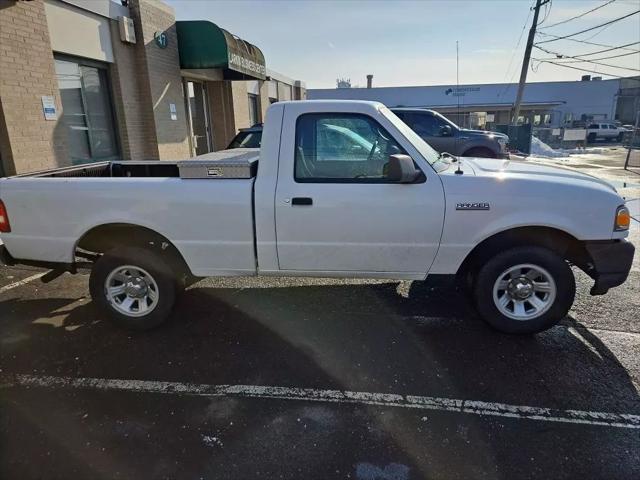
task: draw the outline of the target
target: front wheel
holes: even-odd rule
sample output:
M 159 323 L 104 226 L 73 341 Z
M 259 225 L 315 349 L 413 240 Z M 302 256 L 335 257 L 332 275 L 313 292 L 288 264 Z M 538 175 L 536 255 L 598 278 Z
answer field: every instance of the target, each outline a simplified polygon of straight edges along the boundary
M 134 330 L 147 330 L 158 326 L 168 318 L 174 305 L 178 284 L 169 266 L 162 257 L 148 250 L 140 248 L 120 248 L 107 252 L 96 261 L 91 272 L 89 284 L 93 301 L 108 313 L 112 321 L 120 326 Z
M 575 279 L 569 266 L 563 258 L 551 250 L 541 247 L 516 247 L 495 255 L 480 268 L 475 279 L 473 293 L 476 308 L 483 319 L 494 328 L 505 333 L 537 333 L 553 326 L 566 316 L 573 303 L 575 295 Z

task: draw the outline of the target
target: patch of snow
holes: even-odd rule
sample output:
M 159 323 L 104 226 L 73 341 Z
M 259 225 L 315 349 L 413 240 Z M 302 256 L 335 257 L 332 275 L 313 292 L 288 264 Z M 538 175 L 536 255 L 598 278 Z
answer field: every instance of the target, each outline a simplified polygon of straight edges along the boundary
M 555 149 L 550 146 L 536 137 L 532 136 L 530 156 L 553 158 L 567 157 L 571 155 L 597 154 L 596 155 L 606 154 L 610 152 L 611 148 L 602 148 L 594 147 L 565 149 Z
M 554 158 L 566 156 L 566 154 L 555 150 L 547 144 L 542 141 L 536 137 L 532 135 L 531 144 L 531 155 L 536 156 L 541 156 L 545 157 Z

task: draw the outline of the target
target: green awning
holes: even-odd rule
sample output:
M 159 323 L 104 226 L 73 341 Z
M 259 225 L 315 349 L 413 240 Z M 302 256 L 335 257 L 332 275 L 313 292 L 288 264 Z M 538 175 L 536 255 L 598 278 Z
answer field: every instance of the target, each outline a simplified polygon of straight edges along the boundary
M 224 79 L 234 80 L 266 79 L 266 70 L 264 56 L 259 48 L 235 36 L 211 22 L 207 21 L 176 21 L 180 62 L 181 69 L 201 69 L 222 68 Z

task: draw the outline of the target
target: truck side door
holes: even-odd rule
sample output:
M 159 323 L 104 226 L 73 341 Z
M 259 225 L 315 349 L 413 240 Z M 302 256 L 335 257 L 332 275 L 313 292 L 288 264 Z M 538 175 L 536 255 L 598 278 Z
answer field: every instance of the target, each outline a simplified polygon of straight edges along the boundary
M 285 108 L 283 125 L 296 127 L 282 130 L 275 204 L 278 261 L 280 269 L 295 274 L 359 275 L 385 276 L 397 278 L 424 278 L 438 251 L 444 216 L 444 193 L 440 178 L 410 144 L 382 114 L 372 115 L 350 111 L 311 112 L 301 105 L 289 104 Z M 415 183 L 407 184 L 392 183 L 387 177 L 388 156 L 397 153 L 409 153 L 423 173 Z

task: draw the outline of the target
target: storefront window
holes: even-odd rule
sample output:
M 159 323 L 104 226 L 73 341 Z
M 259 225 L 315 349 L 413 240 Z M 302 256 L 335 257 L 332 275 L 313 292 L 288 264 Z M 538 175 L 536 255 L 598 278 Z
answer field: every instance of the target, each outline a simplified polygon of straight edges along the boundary
M 79 164 L 103 160 L 112 160 L 118 158 L 118 151 L 110 99 L 106 69 L 70 60 L 56 58 L 55 65 L 62 103 L 62 124 L 66 131 L 67 144 L 70 164 Z

